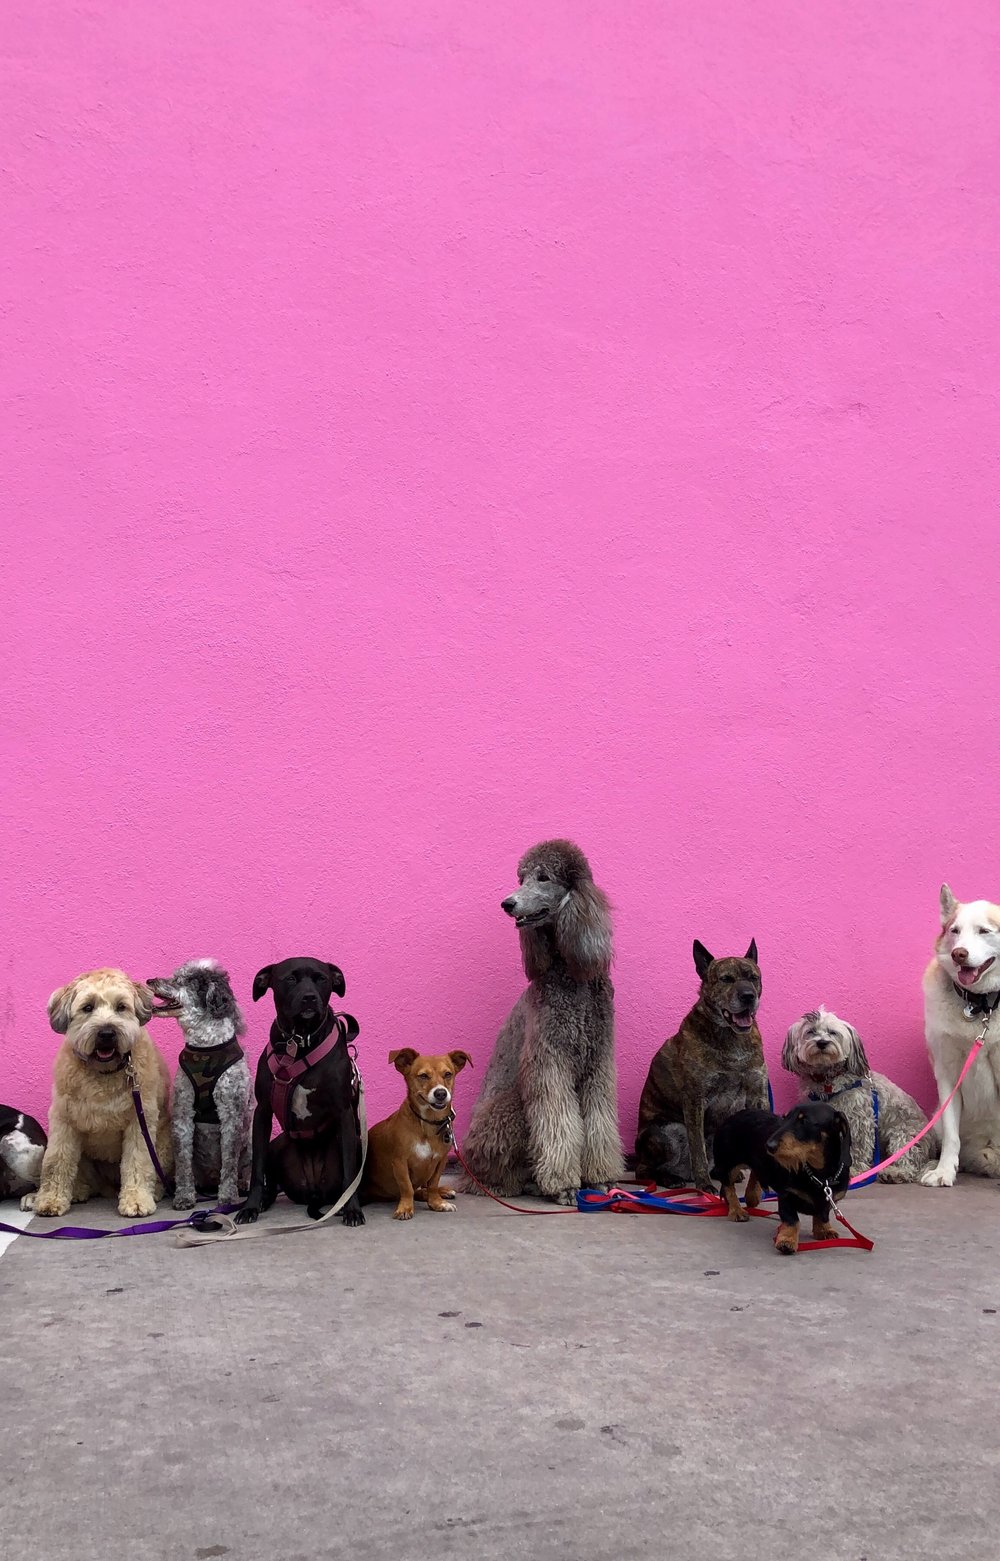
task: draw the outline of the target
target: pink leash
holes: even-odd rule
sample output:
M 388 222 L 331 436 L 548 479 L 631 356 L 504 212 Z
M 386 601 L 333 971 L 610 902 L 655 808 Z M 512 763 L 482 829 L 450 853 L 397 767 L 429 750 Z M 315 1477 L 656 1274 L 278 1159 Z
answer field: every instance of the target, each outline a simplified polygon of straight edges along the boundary
M 927 1123 L 912 1139 L 894 1153 L 871 1168 L 852 1178 L 848 1185 L 852 1187 L 864 1182 L 877 1173 L 896 1162 L 925 1137 L 938 1122 L 958 1091 L 984 1044 L 988 1026 L 988 1019 L 980 1035 L 975 1039 L 954 1087 L 946 1099 Z

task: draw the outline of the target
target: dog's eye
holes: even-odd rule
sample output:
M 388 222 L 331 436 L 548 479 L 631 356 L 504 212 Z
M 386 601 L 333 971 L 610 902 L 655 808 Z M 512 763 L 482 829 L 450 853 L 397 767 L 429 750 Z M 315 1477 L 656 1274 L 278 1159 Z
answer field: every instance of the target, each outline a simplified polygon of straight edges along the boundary
M 80 1011 L 87 1014 L 94 1012 L 94 1005 L 91 1001 L 82 1005 Z
M 537 874 L 537 880 L 540 882 L 546 882 L 550 881 L 549 876 L 545 871 L 539 870 Z
M 726 975 L 721 978 L 724 984 L 732 984 L 735 978 L 731 975 Z
M 123 1001 L 121 1001 L 116 1004 L 116 1012 L 120 1014 L 128 1012 L 127 1004 Z
M 980 927 L 976 929 L 978 935 L 983 936 L 989 936 L 989 929 L 984 927 Z

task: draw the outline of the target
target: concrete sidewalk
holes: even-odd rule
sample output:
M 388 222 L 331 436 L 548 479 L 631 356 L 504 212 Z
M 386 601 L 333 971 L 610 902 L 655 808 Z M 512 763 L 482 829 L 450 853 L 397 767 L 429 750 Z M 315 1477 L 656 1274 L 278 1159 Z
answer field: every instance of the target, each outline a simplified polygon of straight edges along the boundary
M 764 1220 L 741 1226 L 662 1215 L 519 1218 L 477 1199 L 459 1198 L 457 1214 L 393 1223 L 389 1206 L 370 1208 L 364 1230 L 346 1231 L 338 1221 L 314 1233 L 217 1250 L 175 1248 L 170 1236 L 70 1245 L 17 1239 L 0 1261 L 3 1533 L 5 1554 L 55 1561 L 319 1561 L 437 1561 L 437 1557 L 591 1561 L 985 1561 L 996 1553 L 1000 1505 L 997 1411 L 1000 1351 L 1000 1194 L 993 1184 L 963 1180 L 956 1189 L 872 1188 L 850 1198 L 851 1221 L 877 1240 L 876 1251 L 776 1256 Z M 116 1224 L 107 1204 L 73 1210 L 75 1223 Z M 269 1219 L 298 1217 L 282 1204 Z

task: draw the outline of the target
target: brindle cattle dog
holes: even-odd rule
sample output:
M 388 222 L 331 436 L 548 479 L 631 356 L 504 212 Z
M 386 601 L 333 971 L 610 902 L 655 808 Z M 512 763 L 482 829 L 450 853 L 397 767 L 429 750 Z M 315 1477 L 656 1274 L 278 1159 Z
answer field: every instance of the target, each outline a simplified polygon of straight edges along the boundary
M 697 939 L 693 946 L 695 968 L 702 982 L 698 1001 L 685 1018 L 677 1035 L 666 1041 L 652 1060 L 640 1101 L 636 1150 L 636 1176 L 668 1186 L 693 1184 L 707 1193 L 714 1190 L 708 1173 L 715 1130 L 734 1113 L 748 1107 L 767 1107 L 767 1079 L 760 1033 L 754 1020 L 762 990 L 756 945 L 752 940 L 746 956 L 715 959 Z

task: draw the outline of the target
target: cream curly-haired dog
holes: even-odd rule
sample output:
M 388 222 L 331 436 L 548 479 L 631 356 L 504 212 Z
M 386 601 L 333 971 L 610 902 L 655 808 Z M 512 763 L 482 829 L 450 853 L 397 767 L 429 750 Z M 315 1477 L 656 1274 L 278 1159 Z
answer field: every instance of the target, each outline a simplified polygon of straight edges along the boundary
M 48 1138 L 37 1192 L 26 1195 L 21 1206 L 43 1216 L 64 1216 L 72 1202 L 87 1201 L 109 1181 L 118 1186 L 118 1211 L 125 1217 L 151 1215 L 162 1192 L 133 1107 L 127 1064 L 131 1060 L 147 1125 L 166 1175 L 171 1171 L 172 1159 L 168 1109 L 169 1079 L 167 1065 L 143 1027 L 151 1016 L 154 1002 L 149 988 L 114 968 L 86 972 L 52 994 L 47 1007 L 52 1030 L 66 1038 L 55 1060 Z

